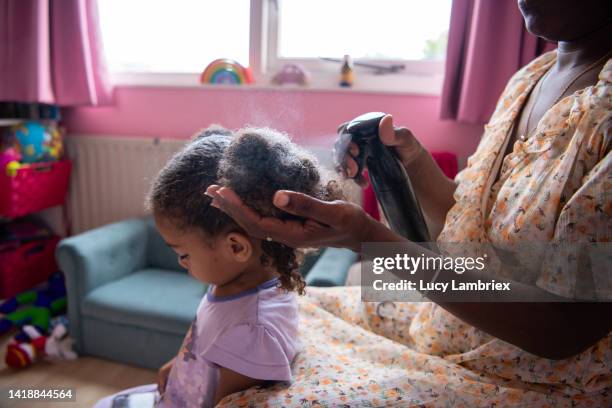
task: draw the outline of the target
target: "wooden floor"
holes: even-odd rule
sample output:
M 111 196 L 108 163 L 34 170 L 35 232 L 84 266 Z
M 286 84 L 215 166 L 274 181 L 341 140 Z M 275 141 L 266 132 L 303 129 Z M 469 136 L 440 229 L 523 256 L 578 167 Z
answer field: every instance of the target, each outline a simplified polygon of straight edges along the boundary
M 14 403 L 7 400 L 0 400 L 0 408 L 28 408 L 32 407 L 65 408 L 90 408 L 98 399 L 126 388 L 156 382 L 157 373 L 154 371 L 121 364 L 97 358 L 84 356 L 76 360 L 57 363 L 39 362 L 23 370 L 15 371 L 5 366 L 5 358 L 6 346 L 14 333 L 0 337 L 0 388 L 15 387 L 70 387 L 76 389 L 76 402 L 59 403 L 55 401 L 38 403 L 30 401 Z

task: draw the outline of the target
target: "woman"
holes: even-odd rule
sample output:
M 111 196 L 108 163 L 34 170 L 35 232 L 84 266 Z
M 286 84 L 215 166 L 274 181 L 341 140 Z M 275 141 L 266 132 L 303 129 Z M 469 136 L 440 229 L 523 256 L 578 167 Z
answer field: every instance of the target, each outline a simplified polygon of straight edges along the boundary
M 440 242 L 488 243 L 505 248 L 519 242 L 609 242 L 612 230 L 610 130 L 612 118 L 612 3 L 596 0 L 586 1 L 518 0 L 529 32 L 559 44 L 557 49 L 538 58 L 515 74 L 505 89 L 477 149 L 455 181 L 447 179 L 408 129 L 394 129 L 390 116 L 382 120 L 379 133 L 383 143 L 394 148 L 406 168 L 421 203 L 432 235 Z M 609 407 L 612 403 L 612 303 L 442 303 L 396 304 L 395 317 L 402 316 L 406 324 L 378 331 L 409 346 L 419 354 L 443 356 L 446 365 L 441 366 L 442 383 L 451 384 L 457 365 L 513 392 L 502 397 L 482 384 L 480 391 L 467 393 L 448 386 L 443 392 L 420 389 L 421 400 L 440 405 L 451 402 L 475 406 L 487 404 L 542 406 L 550 404 L 580 404 Z M 336 246 L 359 250 L 361 241 L 400 242 L 405 240 L 368 216 L 358 207 L 345 202 L 325 203 L 294 192 L 280 191 L 275 196 L 275 205 L 288 212 L 310 218 L 304 225 L 260 217 L 242 204 L 230 189 L 213 187 L 206 192 L 214 198 L 213 204 L 227 212 L 252 235 L 267 237 L 292 246 Z M 582 284 L 578 275 L 548 268 L 539 275 L 536 285 L 525 289 L 527 297 L 550 296 L 577 298 Z M 347 305 L 356 303 L 344 292 L 329 290 L 314 294 L 321 306 L 353 323 L 365 325 L 356 305 L 353 311 Z M 356 176 L 356 164 L 347 156 L 344 170 L 350 178 Z

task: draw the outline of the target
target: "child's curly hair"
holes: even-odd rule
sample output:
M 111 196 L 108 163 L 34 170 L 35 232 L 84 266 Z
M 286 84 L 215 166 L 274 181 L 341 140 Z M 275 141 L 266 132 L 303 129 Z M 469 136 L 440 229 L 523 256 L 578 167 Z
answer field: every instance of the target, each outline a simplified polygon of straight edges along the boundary
M 203 194 L 209 185 L 218 184 L 232 188 L 241 198 L 245 204 L 264 216 L 271 216 L 283 219 L 301 219 L 276 208 L 272 203 L 273 195 L 278 190 L 298 191 L 323 200 L 329 201 L 344 198 L 335 180 L 325 181 L 326 174 L 319 168 L 316 158 L 292 143 L 286 135 L 267 128 L 245 128 L 234 133 L 218 126 L 212 126 L 196 135 L 195 139 L 169 161 L 154 181 L 147 199 L 148 205 L 155 214 L 169 218 L 181 229 L 198 228 L 208 236 L 216 236 L 223 232 L 238 231 L 247 234 L 228 215 L 210 205 L 211 199 Z M 263 254 L 261 259 L 262 265 L 272 265 L 280 275 L 280 285 L 283 289 L 304 294 L 305 283 L 298 269 L 306 250 L 295 249 L 280 243 L 261 240 Z

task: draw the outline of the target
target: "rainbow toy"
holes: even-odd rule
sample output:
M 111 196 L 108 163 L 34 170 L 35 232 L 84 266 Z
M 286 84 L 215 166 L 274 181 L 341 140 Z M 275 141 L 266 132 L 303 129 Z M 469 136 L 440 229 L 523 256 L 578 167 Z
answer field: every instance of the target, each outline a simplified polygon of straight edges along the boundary
M 205 84 L 234 84 L 236 85 L 253 83 L 254 81 L 250 69 L 244 67 L 236 61 L 229 59 L 217 59 L 210 63 L 203 72 L 200 78 L 200 83 Z

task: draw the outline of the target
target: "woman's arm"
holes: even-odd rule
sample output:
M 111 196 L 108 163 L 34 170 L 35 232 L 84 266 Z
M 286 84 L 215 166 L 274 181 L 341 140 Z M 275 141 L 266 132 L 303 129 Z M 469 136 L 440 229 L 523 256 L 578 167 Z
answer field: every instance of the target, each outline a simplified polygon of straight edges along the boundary
M 433 240 L 439 235 L 443 228 L 447 214 L 450 209 L 455 203 L 453 195 L 457 186 L 455 182 L 444 174 L 429 152 L 425 150 L 417 159 L 410 163 L 404 165 L 408 174 L 415 193 L 422 208 L 428 227 L 431 236 Z
M 462 320 L 492 335 L 538 356 L 551 359 L 560 359 L 572 356 L 586 349 L 612 330 L 612 321 L 604 316 L 612 315 L 612 303 L 561 303 L 559 298 L 537 287 L 513 283 L 515 298 L 540 299 L 550 298 L 551 303 L 521 303 L 517 302 L 495 303 L 473 303 L 445 302 L 446 299 L 432 292 L 429 298 Z M 275 194 L 274 202 L 277 207 L 295 215 L 309 218 L 306 222 L 292 221 L 282 221 L 276 218 L 262 217 L 243 204 L 237 195 L 229 189 L 216 186 L 207 191 L 214 199 L 213 204 L 229 214 L 250 234 L 260 237 L 269 236 L 278 241 L 294 247 L 305 246 L 331 246 L 344 247 L 360 251 L 362 242 L 402 242 L 417 257 L 426 252 L 424 248 L 403 238 L 369 216 L 358 206 L 344 201 L 324 202 L 297 192 L 280 191 Z M 476 282 L 480 276 L 465 271 L 461 276 L 462 282 Z M 457 275 L 452 271 L 439 274 L 438 281 L 449 280 Z
M 379 128 L 379 136 L 383 144 L 393 149 L 404 166 L 411 182 L 412 186 L 422 208 L 432 240 L 442 231 L 447 213 L 455 202 L 453 195 L 456 188 L 456 183 L 444 174 L 428 150 L 424 148 L 410 130 L 404 127 L 394 128 L 391 115 L 387 115 L 381 121 Z
M 590 303 L 574 303 L 534 286 L 512 282 L 512 293 L 506 302 L 448 302 L 444 295 L 432 291 L 427 297 L 463 321 L 472 325 L 487 333 L 540 357 L 551 359 L 565 359 L 582 352 L 612 331 L 612 320 L 608 316 L 612 316 L 612 302 Z M 396 234 L 380 224 L 372 224 L 369 236 L 376 242 L 400 242 L 405 244 L 407 252 L 412 252 L 413 256 L 417 257 L 424 253 L 434 257 L 436 254 Z M 442 271 L 435 282 L 449 282 L 459 276 L 453 271 Z M 480 277 L 468 270 L 461 274 L 461 283 L 477 282 Z M 511 300 L 520 298 L 531 299 L 549 299 L 551 302 L 517 302 Z M 505 279 L 496 278 L 499 283 Z
M 612 315 L 612 303 L 607 302 L 597 303 L 542 303 L 512 302 L 508 303 L 439 303 L 440 306 L 467 323 L 537 356 L 554 360 L 565 359 L 576 355 L 585 350 L 610 333 L 612 329 L 612 321 L 608 316 Z M 536 287 L 528 287 L 534 291 L 543 291 Z M 539 296 L 535 293 L 527 296 Z
M 218 386 L 215 393 L 214 400 L 214 404 L 215 406 L 226 396 L 239 391 L 245 390 L 253 386 L 262 385 L 267 381 L 250 378 L 224 367 L 219 367 L 219 377 Z

